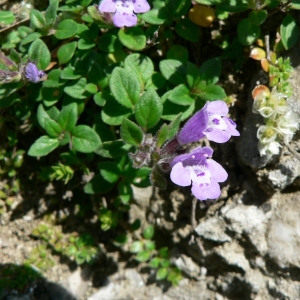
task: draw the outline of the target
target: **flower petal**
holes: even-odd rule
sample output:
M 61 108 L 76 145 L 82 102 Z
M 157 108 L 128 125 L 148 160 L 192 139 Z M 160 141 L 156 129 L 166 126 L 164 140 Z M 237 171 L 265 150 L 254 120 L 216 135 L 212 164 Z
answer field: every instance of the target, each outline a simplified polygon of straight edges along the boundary
M 180 144 L 186 144 L 197 141 L 204 137 L 203 131 L 206 129 L 208 122 L 208 116 L 207 112 L 203 108 L 191 117 L 186 123 L 179 133 L 177 137 L 177 141 L 178 140 Z
M 231 135 L 229 132 L 217 129 L 213 129 L 209 131 L 205 131 L 204 133 L 209 140 L 212 141 L 219 143 L 223 143 L 228 141 L 230 139 Z
M 196 165 L 200 163 L 201 164 L 205 163 L 207 157 L 211 157 L 213 153 L 213 149 L 209 147 L 203 147 L 203 148 L 200 146 L 191 151 L 190 153 L 182 154 L 177 156 L 172 160 L 170 164 L 172 168 L 176 163 L 180 162 L 184 162 L 183 163 L 184 166 L 191 165 Z
M 150 6 L 146 0 L 132 0 L 134 8 L 134 12 L 137 13 L 142 13 L 146 12 L 150 10 Z
M 189 171 L 186 170 L 183 166 L 181 162 L 180 162 L 173 166 L 170 176 L 171 180 L 176 184 L 180 186 L 187 186 L 191 185 L 191 180 Z
M 223 116 L 227 115 L 229 110 L 227 104 L 223 101 L 219 100 L 215 100 L 217 101 L 208 102 L 205 107 L 206 107 L 207 112 L 211 114 L 217 114 L 221 116 Z
M 200 186 L 196 184 L 193 184 L 191 191 L 196 198 L 200 200 L 215 199 L 219 197 L 221 193 L 220 187 L 218 183 L 214 181 L 211 181 L 211 184 L 207 186 L 206 185 Z
M 190 153 L 186 154 L 182 154 L 177 156 L 171 161 L 170 166 L 172 167 L 176 164 L 185 160 L 190 156 Z
M 230 119 L 226 117 L 223 117 L 223 119 L 225 122 L 227 126 L 227 131 L 233 136 L 240 136 L 240 134 L 236 129 L 236 123 Z
M 227 180 L 228 176 L 228 175 L 224 168 L 218 163 L 212 159 L 207 159 L 206 162 L 207 168 L 210 170 L 211 174 L 211 180 L 214 181 L 219 182 L 223 182 Z
M 112 0 L 104 0 L 100 2 L 99 7 L 98 6 L 99 11 L 103 12 L 107 12 L 114 13 L 116 10 L 116 1 Z
M 114 14 L 113 18 L 113 22 L 116 27 L 125 27 L 123 26 L 131 27 L 136 25 L 137 23 L 137 17 L 133 12 L 129 13 L 123 10 L 119 11 L 119 10 Z

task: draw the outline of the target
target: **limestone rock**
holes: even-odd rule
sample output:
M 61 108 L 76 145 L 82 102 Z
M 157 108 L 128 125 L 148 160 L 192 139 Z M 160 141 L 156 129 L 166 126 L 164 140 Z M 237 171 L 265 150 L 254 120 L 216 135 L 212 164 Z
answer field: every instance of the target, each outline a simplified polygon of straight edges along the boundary
M 223 219 L 221 218 L 215 217 L 211 217 L 213 218 L 209 218 L 204 221 L 200 222 L 198 226 L 195 229 L 196 233 L 203 238 L 217 242 L 226 242 L 231 241 L 231 238 L 224 231 L 224 229 L 226 225 Z
M 267 236 L 268 250 L 268 255 L 282 268 L 287 268 L 293 266 L 300 268 L 300 220 L 299 216 L 300 208 L 300 192 L 293 194 L 278 194 L 273 197 L 273 202 L 278 202 L 269 223 Z

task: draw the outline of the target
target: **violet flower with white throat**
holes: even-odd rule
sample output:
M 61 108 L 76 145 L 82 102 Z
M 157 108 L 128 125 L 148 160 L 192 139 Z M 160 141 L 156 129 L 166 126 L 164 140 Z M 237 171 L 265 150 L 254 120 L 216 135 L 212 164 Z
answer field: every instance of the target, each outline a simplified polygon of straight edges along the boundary
M 179 186 L 188 186 L 192 184 L 192 192 L 194 196 L 200 200 L 215 199 L 219 197 L 221 193 L 219 182 L 223 182 L 227 179 L 228 175 L 224 168 L 218 163 L 210 158 L 214 151 L 209 147 L 196 147 L 191 153 L 179 155 L 174 158 L 170 164 L 172 168 L 170 176 L 172 181 Z
M 130 27 L 137 25 L 137 17 L 135 13 L 142 13 L 146 12 L 150 10 L 150 6 L 146 0 L 102 0 L 99 5 L 99 11 L 103 13 L 113 13 L 113 22 L 116 27 L 125 27 L 123 26 Z
M 226 116 L 229 112 L 226 102 L 219 100 L 215 100 L 217 101 L 207 102 L 205 106 L 187 121 L 187 122 L 178 134 L 177 139 L 180 144 L 186 144 L 197 141 L 206 136 L 210 140 L 219 143 L 223 143 L 228 141 L 231 136 L 238 136 L 240 135 L 236 128 L 236 124 L 230 119 Z

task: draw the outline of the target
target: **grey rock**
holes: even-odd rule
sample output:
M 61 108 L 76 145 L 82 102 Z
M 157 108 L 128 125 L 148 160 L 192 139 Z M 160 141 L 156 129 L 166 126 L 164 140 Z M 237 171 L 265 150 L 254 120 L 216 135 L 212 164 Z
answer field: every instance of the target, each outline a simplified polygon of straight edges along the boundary
M 271 294 L 275 296 L 273 299 L 300 299 L 300 284 L 299 282 L 295 282 L 281 278 L 277 278 L 276 280 L 271 279 L 268 283 L 268 288 Z
M 270 184 L 276 191 L 280 191 L 282 190 L 289 185 L 299 176 L 300 172 L 300 161 L 296 158 L 293 157 L 291 153 L 286 153 L 289 154 L 289 159 L 286 159 L 282 156 L 278 165 L 277 165 L 275 170 L 270 171 L 268 175 L 268 179 Z
M 274 204 L 274 212 L 269 222 L 267 235 L 268 251 L 268 256 L 272 259 L 282 268 L 287 268 L 293 266 L 300 268 L 300 220 L 299 216 L 300 206 L 300 192 L 292 194 L 276 194 L 271 200 Z
M 250 265 L 244 254 L 244 250 L 238 243 L 234 242 L 228 242 L 223 245 L 215 248 L 214 248 L 213 252 L 222 258 L 225 262 L 227 264 L 230 266 L 235 266 L 241 269 L 245 272 L 246 272 L 250 269 Z
M 226 242 L 231 241 L 231 238 L 224 231 L 224 229 L 226 225 L 223 219 L 218 217 L 211 217 L 213 218 L 209 218 L 204 221 L 200 222 L 198 226 L 195 228 L 195 232 L 200 236 L 208 240 L 211 240 L 217 242 Z
M 262 254 L 267 253 L 268 247 L 265 236 L 267 228 L 267 221 L 271 216 L 272 212 L 270 211 L 266 213 L 261 209 L 254 205 L 249 205 L 239 204 L 235 206 L 225 206 L 222 210 L 223 216 L 227 223 L 227 228 L 236 234 L 241 235 L 246 235 L 249 239 L 254 247 Z
M 172 261 L 179 269 L 191 278 L 198 280 L 201 278 L 201 270 L 200 266 L 195 263 L 191 258 L 183 254 L 180 255 L 180 256 Z

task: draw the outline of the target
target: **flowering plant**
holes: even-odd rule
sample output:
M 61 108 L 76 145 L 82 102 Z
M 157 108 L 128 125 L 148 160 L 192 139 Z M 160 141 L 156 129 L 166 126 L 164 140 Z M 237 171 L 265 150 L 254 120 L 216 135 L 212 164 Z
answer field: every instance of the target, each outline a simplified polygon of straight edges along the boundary
M 190 186 L 195 197 L 202 200 L 219 198 L 221 191 L 220 184 L 227 179 L 227 172 L 216 160 L 211 147 L 198 147 L 202 140 L 224 144 L 233 136 L 239 136 L 235 122 L 228 117 L 228 107 L 232 107 L 236 117 L 243 121 L 243 94 L 240 87 L 247 87 L 249 77 L 240 76 L 241 72 L 248 71 L 247 53 L 261 57 L 261 65 L 269 75 L 269 87 L 254 95 L 254 111 L 265 117 L 265 123 L 257 130 L 260 154 L 279 153 L 282 142 L 290 142 L 298 126 L 298 115 L 291 109 L 292 93 L 288 80 L 291 72 L 289 61 L 258 50 L 254 44 L 263 45 L 259 37 L 269 35 L 274 37 L 274 50 L 280 53 L 297 43 L 299 31 L 292 13 L 284 16 L 284 9 L 298 9 L 297 1 L 283 1 L 158 0 L 52 0 L 48 1 L 2 1 L 0 15 L 0 90 L 1 128 L 0 173 L 5 184 L 1 187 L 0 214 L 17 206 L 11 204 L 11 197 L 33 190 L 47 190 L 51 181 L 58 211 L 63 208 L 64 216 L 74 216 L 78 223 L 87 224 L 92 221 L 101 231 L 112 230 L 112 235 L 97 234 L 97 243 L 126 244 L 140 237 L 143 241 L 136 241 L 130 253 L 136 253 L 139 261 L 145 262 L 156 257 L 152 264 L 157 270 L 157 280 L 166 279 L 174 283 L 178 282 L 178 269 L 172 272 L 168 252 L 155 250 L 154 233 L 142 234 L 138 220 L 123 221 L 129 219 L 131 206 L 137 199 L 136 190 L 152 185 L 164 189 L 170 180 L 180 186 Z M 50 248 L 79 262 L 88 261 L 100 251 L 89 238 L 76 238 L 71 248 L 59 243 L 67 237 L 56 239 L 45 235 L 45 228 L 41 228 L 38 238 L 43 238 Z M 276 14 L 276 26 L 269 28 L 264 22 Z M 231 78 L 235 93 L 231 93 L 225 78 Z M 129 238 L 113 240 L 106 237 L 117 237 L 121 233 Z M 144 209 L 143 220 L 147 220 L 148 210 Z M 58 214 L 52 217 L 59 227 Z M 140 231 L 132 238 L 133 229 Z M 16 14 L 15 5 L 19 7 L 20 14 Z

